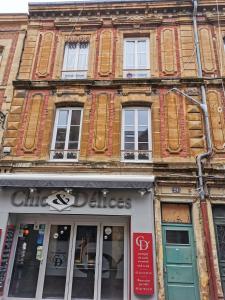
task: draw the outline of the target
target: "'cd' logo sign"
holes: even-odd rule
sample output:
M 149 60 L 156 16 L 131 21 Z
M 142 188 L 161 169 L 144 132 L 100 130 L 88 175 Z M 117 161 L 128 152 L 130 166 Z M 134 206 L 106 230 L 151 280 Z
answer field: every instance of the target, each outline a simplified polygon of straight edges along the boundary
M 140 251 L 148 250 L 150 242 L 151 241 L 146 241 L 143 236 L 138 236 L 136 239 L 136 244 L 139 248 Z
M 58 192 L 51 195 L 46 199 L 46 203 L 53 208 L 59 211 L 62 211 L 68 208 L 74 204 L 75 198 L 74 196 L 67 193 L 63 191 L 59 192 Z

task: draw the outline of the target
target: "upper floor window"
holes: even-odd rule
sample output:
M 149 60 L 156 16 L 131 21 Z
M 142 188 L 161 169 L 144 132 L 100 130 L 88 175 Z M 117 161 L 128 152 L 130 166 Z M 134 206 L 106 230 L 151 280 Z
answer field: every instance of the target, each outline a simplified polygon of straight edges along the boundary
M 143 78 L 150 77 L 150 72 L 149 51 L 149 39 L 147 38 L 126 38 L 124 41 L 124 58 L 123 77 L 126 78 Z
M 82 120 L 82 108 L 74 108 L 61 108 L 57 109 L 54 128 L 52 144 L 50 158 L 56 160 L 78 160 L 80 145 L 80 136 Z
M 65 44 L 64 60 L 63 64 L 62 77 L 64 79 L 84 79 L 87 77 L 88 63 L 88 52 L 89 44 L 86 42 L 69 42 Z
M 140 161 L 142 162 L 151 160 L 151 145 L 150 122 L 150 109 L 145 107 L 138 108 L 123 108 L 122 125 L 122 161 Z

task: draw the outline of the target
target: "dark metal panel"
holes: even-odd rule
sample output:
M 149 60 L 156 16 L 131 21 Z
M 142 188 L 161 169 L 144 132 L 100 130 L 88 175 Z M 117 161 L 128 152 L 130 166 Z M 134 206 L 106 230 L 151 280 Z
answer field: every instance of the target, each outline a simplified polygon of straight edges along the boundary
M 119 189 L 123 188 L 124 189 L 149 189 L 153 187 L 153 183 L 151 182 L 144 182 L 122 181 L 96 181 L 62 180 L 37 180 L 33 179 L 29 180 L 19 179 L 1 179 L 0 182 L 0 187 L 34 187 L 61 188 L 67 187 L 76 188 L 100 188 Z

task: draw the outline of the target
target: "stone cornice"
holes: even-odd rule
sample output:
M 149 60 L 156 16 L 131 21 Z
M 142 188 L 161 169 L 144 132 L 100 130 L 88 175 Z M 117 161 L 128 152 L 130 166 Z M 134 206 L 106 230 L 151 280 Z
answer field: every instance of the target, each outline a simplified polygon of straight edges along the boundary
M 220 11 L 219 17 L 217 13 L 218 12 L 207 12 L 206 15 L 206 20 L 211 23 L 219 25 L 218 24 L 218 16 L 219 18 L 220 24 L 221 22 L 224 26 L 225 20 L 225 13 L 221 13 Z
M 83 87 L 87 89 L 90 88 L 110 88 L 119 89 L 125 85 L 133 86 L 134 85 L 144 86 L 149 85 L 154 86 L 159 88 L 166 87 L 170 88 L 175 87 L 184 87 L 182 86 L 198 87 L 202 84 L 206 84 L 209 86 L 221 86 L 222 79 L 225 83 L 225 77 L 217 79 L 189 77 L 190 78 L 171 78 L 153 77 L 155 78 L 141 79 L 125 79 L 103 80 L 86 79 L 84 80 L 47 80 L 43 81 L 21 80 L 17 80 L 13 81 L 13 84 L 16 89 L 25 89 L 32 90 L 30 89 L 47 90 L 54 90 L 60 87 Z
M 0 14 L 0 28 L 4 25 L 11 26 L 15 26 L 19 28 L 20 24 L 21 25 L 27 24 L 28 19 L 28 15 L 26 14 Z

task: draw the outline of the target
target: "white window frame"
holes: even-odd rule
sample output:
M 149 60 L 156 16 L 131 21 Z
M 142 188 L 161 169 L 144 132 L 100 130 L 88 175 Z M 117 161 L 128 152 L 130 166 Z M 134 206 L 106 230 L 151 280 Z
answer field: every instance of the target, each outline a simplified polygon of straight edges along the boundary
M 152 162 L 152 138 L 151 117 L 151 109 L 148 107 L 143 106 L 145 107 L 124 107 L 122 110 L 122 116 L 121 141 L 121 161 L 123 162 L 138 163 L 148 163 Z M 143 159 L 138 159 L 138 153 L 139 155 L 138 148 L 138 111 L 140 110 L 144 110 L 148 111 L 148 152 L 149 158 L 145 160 Z M 135 139 L 134 159 L 125 159 L 124 157 L 125 151 L 128 152 L 133 152 L 131 151 L 127 151 L 124 149 L 125 143 L 125 111 L 129 111 L 127 110 L 135 111 L 134 124 L 135 131 L 135 135 L 134 139 Z
M 87 42 L 77 42 L 79 43 L 71 42 L 66 42 L 64 48 L 63 68 L 62 69 L 62 79 L 68 79 L 66 80 L 75 79 L 86 79 L 87 77 L 88 66 L 89 48 L 89 43 Z M 84 68 L 79 70 L 78 68 L 78 64 L 80 52 L 80 46 L 82 44 L 87 44 L 87 53 L 86 64 Z M 70 52 L 69 45 L 71 44 L 75 44 L 80 45 L 76 47 L 74 61 L 74 66 L 75 66 L 74 70 L 72 69 L 68 69 L 68 68 L 69 50 Z
M 149 42 L 149 38 L 145 37 L 141 38 L 126 38 L 124 39 L 123 50 L 123 77 L 126 78 L 146 78 L 150 77 L 150 57 Z M 126 42 L 132 42 L 130 41 L 135 42 L 135 64 L 134 69 L 131 69 L 127 68 L 126 64 L 126 60 L 125 58 L 127 53 L 126 48 Z M 137 49 L 137 45 L 139 41 L 146 41 L 146 59 L 147 63 L 146 68 L 142 69 L 138 67 L 138 60 Z M 146 76 L 141 76 L 144 72 Z M 129 75 L 130 74 L 133 76 L 129 77 Z
M 50 160 L 55 161 L 53 162 L 62 161 L 68 161 L 66 162 L 73 161 L 78 161 L 79 157 L 80 148 L 81 134 L 82 129 L 83 113 L 83 108 L 81 107 L 64 107 L 62 108 L 58 108 L 56 111 L 54 126 L 52 141 L 51 145 Z M 66 129 L 66 133 L 65 146 L 63 150 L 62 148 L 64 158 L 60 159 L 54 158 L 54 153 L 57 152 L 57 149 L 55 149 L 56 138 L 57 130 L 58 126 L 56 125 L 58 124 L 59 112 L 63 110 L 67 110 L 69 111 L 67 125 Z M 72 111 L 74 111 L 75 110 L 79 110 L 81 113 L 80 120 L 78 145 L 78 149 L 76 150 L 71 150 L 76 152 L 77 158 L 73 159 L 67 158 L 67 153 L 70 152 L 68 149 L 69 135 L 70 131 L 71 121 Z

